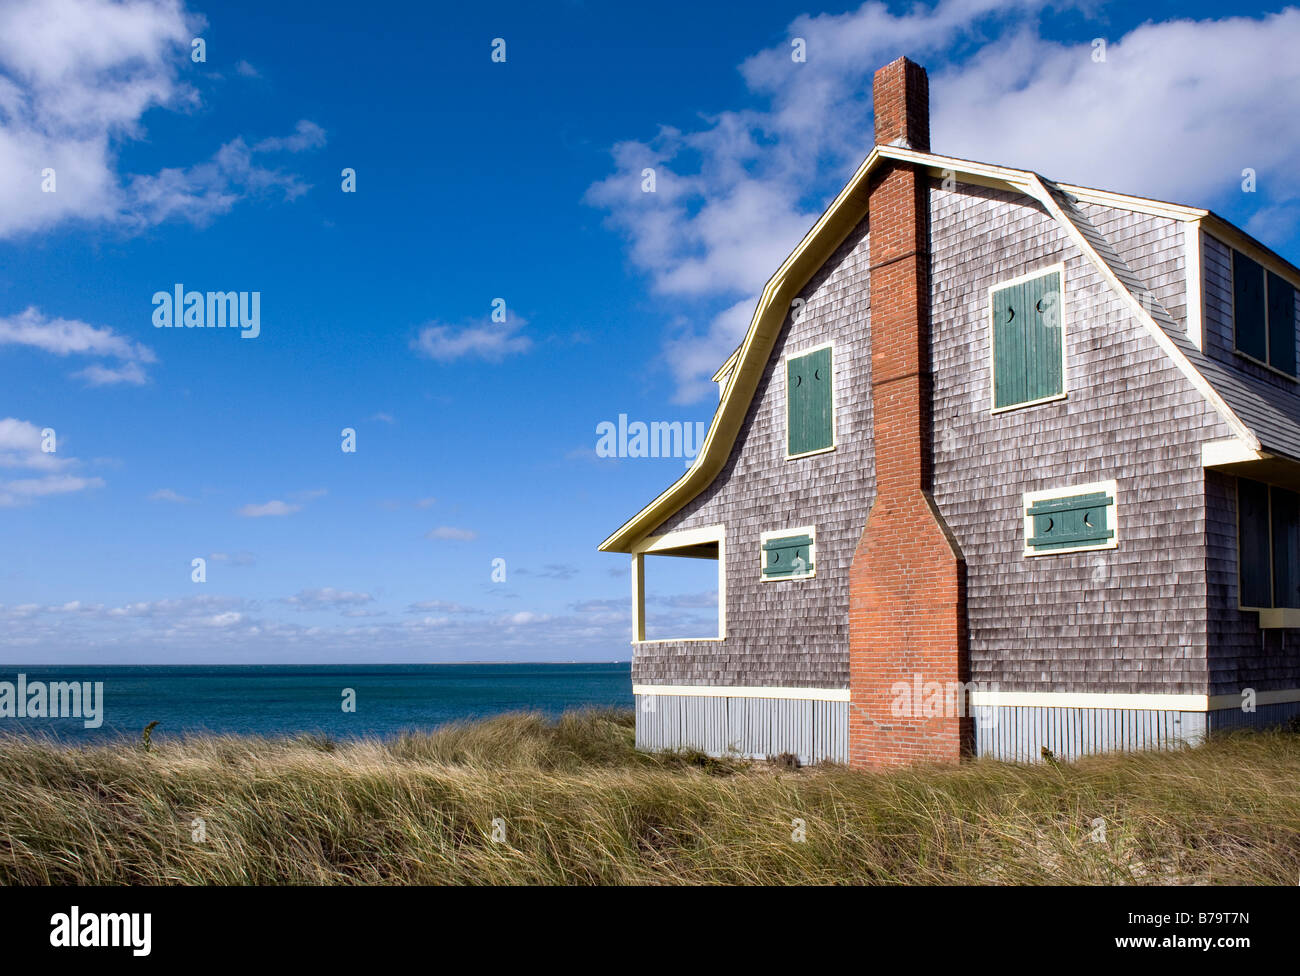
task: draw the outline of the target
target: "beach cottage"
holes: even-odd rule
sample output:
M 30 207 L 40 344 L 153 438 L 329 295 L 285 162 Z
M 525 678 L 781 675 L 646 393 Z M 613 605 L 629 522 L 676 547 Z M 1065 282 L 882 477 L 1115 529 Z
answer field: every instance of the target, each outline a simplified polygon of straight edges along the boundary
M 715 375 L 722 395 L 699 455 L 686 473 L 603 542 L 601 550 L 631 554 L 637 743 L 881 766 L 975 755 L 1032 759 L 1193 741 L 1217 727 L 1281 722 L 1300 712 L 1300 411 L 1296 322 L 1300 269 L 1208 210 L 1054 182 L 1033 172 L 931 153 L 926 73 L 902 57 L 874 75 L 875 146 L 855 174 L 765 287 L 743 343 Z M 718 631 L 701 638 L 645 641 L 646 564 L 664 555 L 717 560 Z

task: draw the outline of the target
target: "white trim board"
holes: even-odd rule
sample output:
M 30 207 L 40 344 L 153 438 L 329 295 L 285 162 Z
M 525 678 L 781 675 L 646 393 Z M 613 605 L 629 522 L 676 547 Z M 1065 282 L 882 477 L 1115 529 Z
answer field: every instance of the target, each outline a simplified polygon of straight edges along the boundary
M 981 707 L 1050 707 L 1188 711 L 1193 712 L 1240 708 L 1242 700 L 1240 694 L 1215 695 L 1092 693 L 971 691 L 970 704 Z M 1300 701 L 1300 689 L 1273 690 L 1256 692 L 1256 705 L 1280 704 Z
M 633 695 L 758 698 L 804 700 L 841 701 L 846 702 L 850 700 L 849 689 L 801 688 L 745 686 L 731 686 L 657 685 L 633 684 Z

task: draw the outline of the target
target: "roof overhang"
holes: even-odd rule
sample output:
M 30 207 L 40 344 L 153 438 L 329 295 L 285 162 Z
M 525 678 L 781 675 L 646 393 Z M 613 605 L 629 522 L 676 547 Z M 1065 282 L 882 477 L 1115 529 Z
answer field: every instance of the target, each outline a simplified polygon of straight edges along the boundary
M 1284 456 L 1255 448 L 1239 439 L 1230 439 L 1205 443 L 1202 448 L 1202 463 L 1204 468 L 1268 483 L 1300 492 L 1300 463 Z

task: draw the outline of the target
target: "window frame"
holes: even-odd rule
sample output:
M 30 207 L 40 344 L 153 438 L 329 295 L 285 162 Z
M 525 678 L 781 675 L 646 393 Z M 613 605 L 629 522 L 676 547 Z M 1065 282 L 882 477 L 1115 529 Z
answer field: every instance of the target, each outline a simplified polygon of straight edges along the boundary
M 804 347 L 794 351 L 787 351 L 783 356 L 781 362 L 781 370 L 784 405 L 783 451 L 785 460 L 789 461 L 818 455 L 835 451 L 838 447 L 837 401 L 839 384 L 836 380 L 836 365 L 835 340 L 830 340 L 811 346 Z M 831 357 L 831 410 L 830 414 L 831 442 L 829 446 L 806 452 L 791 454 L 789 450 L 790 442 L 790 392 L 788 382 L 789 364 L 792 359 L 797 359 L 823 349 L 829 349 Z
M 815 578 L 819 560 L 817 548 L 816 525 L 800 527 L 786 528 L 760 532 L 759 545 L 759 578 L 761 582 L 779 583 L 811 579 Z M 802 535 L 811 539 L 809 546 L 809 560 L 812 567 L 811 571 L 800 575 L 770 576 L 764 573 L 764 563 L 765 555 L 764 544 L 773 539 L 794 537 Z
M 1071 553 L 1112 550 L 1118 548 L 1120 537 L 1120 501 L 1117 479 L 1030 491 L 1022 494 L 1023 558 L 1065 555 Z M 1105 493 L 1110 499 L 1111 523 L 1108 527 L 1113 533 L 1109 539 L 1083 545 L 1054 549 L 1034 549 L 1030 543 L 1034 533 L 1033 518 L 1028 512 L 1037 502 L 1054 500 L 1095 493 Z
M 648 536 L 633 546 L 630 560 L 632 600 L 632 645 L 679 643 L 713 643 L 725 641 L 727 636 L 727 608 L 726 525 L 722 523 L 700 527 L 680 529 L 659 535 Z M 718 636 L 646 639 L 645 610 L 645 555 L 674 555 L 674 550 L 712 543 L 717 545 L 718 601 Z
M 1277 591 L 1275 542 L 1273 508 L 1273 493 L 1275 489 L 1289 492 L 1293 494 L 1300 494 L 1293 489 L 1255 478 L 1238 475 L 1234 480 L 1234 504 L 1236 509 L 1237 605 L 1239 610 L 1263 614 L 1278 611 L 1300 611 L 1300 607 L 1276 606 Z M 1267 564 L 1269 572 L 1268 583 L 1270 606 L 1245 605 L 1242 601 L 1244 589 L 1242 582 L 1243 563 L 1241 550 L 1242 538 L 1242 509 L 1240 499 L 1240 488 L 1243 480 L 1261 485 L 1266 489 L 1267 503 L 1267 517 L 1266 535 L 1268 542 Z M 1292 569 L 1300 573 L 1300 565 Z
M 1238 247 L 1222 242 L 1229 251 L 1229 272 L 1228 291 L 1230 298 L 1232 326 L 1233 354 L 1245 360 L 1291 382 L 1300 384 L 1300 350 L 1294 354 L 1297 362 L 1297 374 L 1289 373 L 1273 365 L 1268 361 L 1271 357 L 1271 341 L 1269 289 L 1269 278 L 1271 274 L 1289 285 L 1293 291 L 1293 305 L 1296 294 L 1300 294 L 1300 288 L 1286 276 L 1277 271 L 1268 263 Z M 1263 280 L 1263 327 L 1265 347 L 1265 359 L 1261 360 L 1240 347 L 1238 339 L 1238 319 L 1236 301 L 1236 257 L 1238 253 L 1258 266 Z M 1300 343 L 1300 317 L 1293 312 L 1292 332 L 1294 342 Z
M 985 313 L 988 324 L 989 404 L 991 414 L 996 415 L 1067 399 L 1069 394 L 1068 369 L 1065 261 L 1061 261 L 1012 278 L 1001 280 L 988 287 L 985 299 Z M 1004 406 L 997 406 L 996 369 L 996 322 L 994 316 L 993 298 L 996 292 L 1055 272 L 1059 274 L 1060 292 L 1061 368 L 1061 392 L 1042 398 Z

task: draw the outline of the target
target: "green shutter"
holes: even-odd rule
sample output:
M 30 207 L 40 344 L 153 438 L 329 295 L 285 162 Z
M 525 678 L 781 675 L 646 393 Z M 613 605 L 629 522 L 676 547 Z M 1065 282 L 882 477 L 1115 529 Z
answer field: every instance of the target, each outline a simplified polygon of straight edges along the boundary
M 1295 292 L 1293 286 L 1271 272 L 1267 276 L 1267 291 L 1269 350 L 1269 362 L 1275 368 L 1292 376 L 1296 374 Z
M 763 577 L 768 578 L 779 578 L 803 575 L 813 572 L 811 549 L 813 541 L 807 534 L 770 539 L 763 543 Z
M 1062 299 L 1060 272 L 1054 272 L 994 291 L 992 301 L 994 380 L 994 406 L 999 409 L 1063 394 L 1061 303 Z
M 1300 495 L 1274 486 L 1271 490 L 1271 523 L 1273 574 L 1273 606 L 1287 608 L 1300 608 Z
M 1239 252 L 1233 251 L 1234 318 L 1235 344 L 1238 350 L 1262 362 L 1268 362 L 1267 340 L 1265 322 L 1264 272 L 1259 264 Z
M 788 360 L 787 367 L 788 453 L 792 456 L 830 448 L 834 442 L 832 418 L 832 350 L 828 347 Z
M 1067 497 L 1054 498 L 1034 503 L 1026 513 L 1032 520 L 1032 534 L 1027 545 L 1035 551 L 1044 551 L 1106 545 L 1115 535 L 1109 512 L 1115 501 L 1106 491 Z
M 1247 479 L 1238 479 L 1239 573 L 1239 602 L 1242 607 L 1270 607 L 1272 603 L 1270 552 L 1269 503 L 1267 486 Z

